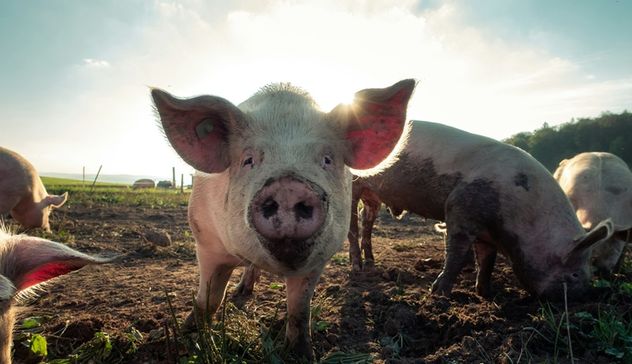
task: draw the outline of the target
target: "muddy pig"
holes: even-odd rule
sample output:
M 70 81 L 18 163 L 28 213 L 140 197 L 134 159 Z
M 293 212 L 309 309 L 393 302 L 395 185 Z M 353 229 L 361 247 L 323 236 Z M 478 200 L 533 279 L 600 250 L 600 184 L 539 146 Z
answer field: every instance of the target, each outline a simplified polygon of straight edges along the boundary
M 37 172 L 31 163 L 16 152 L 0 147 L 0 215 L 10 214 L 17 222 L 27 229 L 40 227 L 50 233 L 49 215 L 53 209 L 61 207 L 66 201 L 68 196 L 67 192 L 61 195 L 49 195 L 46 190 Z
M 415 85 L 414 80 L 403 80 L 388 88 L 359 90 L 352 105 L 341 104 L 328 113 L 320 111 L 314 100 L 304 91 L 287 84 L 268 85 L 237 107 L 217 96 L 202 96 L 189 99 L 178 99 L 159 89 L 151 91 L 166 137 L 182 158 L 197 170 L 189 203 L 189 221 L 195 240 L 200 273 L 199 291 L 196 298 L 198 309 L 214 313 L 223 300 L 228 280 L 235 267 L 248 262 L 285 278 L 287 290 L 287 325 L 285 339 L 287 345 L 295 355 L 311 360 L 313 356 L 310 335 L 310 304 L 315 286 L 326 263 L 341 247 L 348 230 L 351 196 L 351 175 L 349 168 L 368 169 L 376 166 L 389 156 L 403 134 L 407 104 Z
M 0 224 L 0 363 L 11 363 L 12 331 L 15 319 L 13 309 L 15 301 L 19 301 L 19 297 L 32 287 L 43 282 L 56 277 L 79 269 L 88 264 L 97 264 L 109 262 L 110 259 L 92 257 L 74 250 L 62 244 L 39 238 L 25 235 L 13 235 Z
M 497 251 L 507 256 L 518 279 L 532 295 L 558 298 L 565 282 L 570 293 L 580 294 L 590 281 L 589 258 L 592 246 L 612 236 L 612 222 L 608 220 L 596 225 L 587 234 L 582 228 L 566 196 L 551 174 L 530 155 L 518 148 L 488 138 L 436 123 L 413 120 L 406 144 L 394 163 L 377 174 L 355 178 L 354 183 L 353 209 L 357 212 L 357 199 L 376 200 L 366 204 L 370 209 L 376 210 L 381 200 L 396 213 L 406 210 L 428 218 L 445 221 L 447 227 L 445 263 L 442 271 L 432 286 L 432 292 L 448 295 L 468 256 L 468 249 L 473 246 L 478 268 L 476 284 L 477 293 L 483 296 L 490 296 L 490 282 Z M 360 265 L 360 249 L 358 245 L 357 219 L 352 223 L 349 236 L 353 265 Z M 364 214 L 370 217 L 364 224 L 371 225 L 377 211 Z
M 570 159 L 566 159 L 561 162 L 554 175 L 574 207 L 578 218 L 584 229 L 589 230 L 606 218 L 611 218 L 614 225 L 614 234 L 610 239 L 597 245 L 593 251 L 594 266 L 603 274 L 609 274 L 619 266 L 627 242 L 632 242 L 632 173 L 626 163 L 621 159 L 613 154 L 602 152 L 589 152 L 579 154 Z

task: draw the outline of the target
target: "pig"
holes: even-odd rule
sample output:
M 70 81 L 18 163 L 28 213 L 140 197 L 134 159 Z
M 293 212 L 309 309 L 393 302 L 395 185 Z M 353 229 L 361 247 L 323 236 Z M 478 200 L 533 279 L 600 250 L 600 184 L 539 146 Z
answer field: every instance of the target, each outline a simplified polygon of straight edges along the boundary
M 48 240 L 25 235 L 16 235 L 8 231 L 4 226 L 0 225 L 0 363 L 11 363 L 12 331 L 15 319 L 13 307 L 20 296 L 26 293 L 33 287 L 48 280 L 79 269 L 88 264 L 98 264 L 110 262 L 110 259 L 89 256 L 74 250 L 62 244 Z
M 614 233 L 612 237 L 596 246 L 593 252 L 593 264 L 600 273 L 607 275 L 618 268 L 627 242 L 632 242 L 632 173 L 626 163 L 618 157 L 610 153 L 600 152 L 589 152 L 579 154 L 570 159 L 562 160 L 553 175 L 568 197 L 575 209 L 576 214 L 584 229 L 589 230 L 606 218 L 611 218 L 614 225 Z
M 10 213 L 13 218 L 26 229 L 35 228 L 41 228 L 50 233 L 49 216 L 52 210 L 60 207 L 67 201 L 68 195 L 67 191 L 61 195 L 49 195 L 46 190 L 37 172 L 31 163 L 17 153 L 6 148 L 0 147 L 0 215 L 5 215 Z
M 424 217 L 446 222 L 446 246 L 444 267 L 430 289 L 436 294 L 449 295 L 456 279 L 468 257 L 468 249 L 473 248 L 478 269 L 475 289 L 480 296 L 489 297 L 491 293 L 490 280 L 498 250 L 507 256 L 518 279 L 527 291 L 536 296 L 558 299 L 566 282 L 569 293 L 580 294 L 587 287 L 591 277 L 589 258 L 593 245 L 610 237 L 613 232 L 612 221 L 604 220 L 587 232 L 583 229 L 563 191 L 549 172 L 529 154 L 520 149 L 483 136 L 473 134 L 441 124 L 422 121 L 411 121 L 406 143 L 394 162 L 378 173 L 355 177 L 353 184 L 352 220 L 349 235 L 351 261 L 356 268 L 361 266 L 361 254 L 358 242 L 357 203 L 362 198 L 365 208 L 362 234 L 369 235 L 381 201 L 396 214 L 406 210 Z M 370 238 L 362 237 L 366 260 L 372 259 Z
M 228 280 L 235 266 L 249 263 L 285 278 L 287 293 L 287 324 L 284 342 L 293 355 L 313 361 L 310 331 L 310 304 L 316 284 L 326 263 L 341 247 L 348 230 L 351 198 L 351 168 L 362 170 L 375 168 L 392 153 L 404 131 L 407 105 L 416 83 L 409 78 L 384 89 L 367 89 L 357 92 L 353 104 L 341 104 L 328 112 L 322 112 L 307 92 L 289 84 L 268 85 L 237 106 L 218 96 L 203 96 L 181 100 L 159 89 L 152 89 L 152 97 L 166 137 L 179 155 L 196 170 L 188 211 L 189 223 L 195 239 L 200 278 L 195 311 L 213 314 L 223 301 Z

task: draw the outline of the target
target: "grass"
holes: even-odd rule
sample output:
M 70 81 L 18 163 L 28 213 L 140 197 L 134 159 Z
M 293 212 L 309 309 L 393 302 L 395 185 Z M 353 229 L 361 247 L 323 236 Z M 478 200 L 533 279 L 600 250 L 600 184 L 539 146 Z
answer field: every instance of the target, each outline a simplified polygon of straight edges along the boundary
M 82 204 L 90 206 L 95 205 L 106 207 L 113 204 L 135 207 L 147 207 L 151 208 L 162 207 L 180 207 L 187 206 L 190 191 L 186 191 L 182 194 L 179 189 L 133 189 L 129 186 L 123 184 L 97 183 L 93 189 L 90 184 L 82 185 L 80 180 L 73 183 L 73 180 L 55 179 L 50 179 L 43 177 L 44 184 L 47 190 L 50 194 L 61 194 L 65 192 L 69 192 L 69 197 L 66 203 L 70 206 L 77 204 Z M 55 184 L 60 181 L 64 183 Z

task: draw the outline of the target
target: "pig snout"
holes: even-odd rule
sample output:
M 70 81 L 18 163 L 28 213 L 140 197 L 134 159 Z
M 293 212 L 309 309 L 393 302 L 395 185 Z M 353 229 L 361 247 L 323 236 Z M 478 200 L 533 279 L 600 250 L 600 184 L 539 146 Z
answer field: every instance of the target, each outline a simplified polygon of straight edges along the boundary
M 318 187 L 299 180 L 293 177 L 288 176 L 269 181 L 256 194 L 250 206 L 252 223 L 255 229 L 263 239 L 263 244 L 276 258 L 290 266 L 295 266 L 306 259 L 309 255 L 314 242 L 312 238 L 319 233 L 325 221 L 327 212 L 327 198 L 325 193 Z
M 284 177 L 268 183 L 257 193 L 252 203 L 253 219 L 254 227 L 260 235 L 269 240 L 304 240 L 313 236 L 321 227 L 325 220 L 326 210 L 326 200 L 324 192 L 318 191 L 305 183 L 290 177 Z

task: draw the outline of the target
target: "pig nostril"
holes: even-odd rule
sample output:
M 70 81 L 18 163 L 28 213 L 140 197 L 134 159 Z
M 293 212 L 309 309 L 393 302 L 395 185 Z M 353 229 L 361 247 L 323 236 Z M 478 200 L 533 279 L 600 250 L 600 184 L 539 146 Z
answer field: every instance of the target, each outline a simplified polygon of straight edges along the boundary
M 276 214 L 278 210 L 279 206 L 277 202 L 271 198 L 269 198 L 265 200 L 261 206 L 261 209 L 263 213 L 264 218 L 268 218 Z
M 313 215 L 313 207 L 307 205 L 303 202 L 298 202 L 294 207 L 295 212 L 297 217 L 303 219 L 311 219 Z

